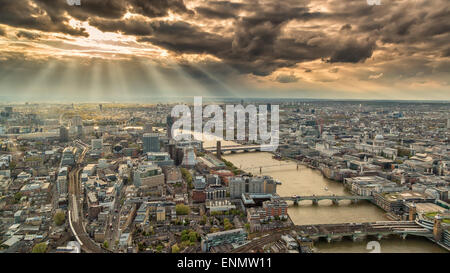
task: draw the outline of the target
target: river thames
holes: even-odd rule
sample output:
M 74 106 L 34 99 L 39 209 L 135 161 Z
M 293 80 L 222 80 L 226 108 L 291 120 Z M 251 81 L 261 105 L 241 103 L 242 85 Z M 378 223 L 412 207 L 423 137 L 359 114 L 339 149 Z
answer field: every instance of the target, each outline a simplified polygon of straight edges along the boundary
M 261 175 L 269 175 L 281 182 L 283 184 L 277 187 L 277 193 L 281 196 L 304 195 L 349 195 L 350 193 L 345 190 L 342 183 L 326 179 L 320 172 L 301 165 L 297 168 L 297 164 L 293 161 L 282 161 L 273 159 L 271 153 L 263 152 L 256 152 L 254 153 L 240 153 L 223 155 L 223 158 L 231 162 L 237 167 L 245 171 L 256 175 L 260 175 L 260 167 L 262 167 Z M 319 205 L 312 205 L 310 201 L 302 201 L 299 206 L 295 206 L 291 203 L 288 209 L 288 213 L 293 222 L 298 225 L 317 224 L 329 224 L 338 223 L 361 222 L 386 221 L 385 212 L 373 204 L 366 201 L 361 201 L 354 205 L 349 201 L 342 201 L 337 205 L 333 205 L 331 201 L 324 200 L 319 202 Z M 381 252 L 446 252 L 445 250 L 424 238 L 416 238 L 408 237 L 405 241 L 399 238 L 392 237 L 380 240 Z M 321 242 L 315 243 L 315 247 L 321 252 L 370 252 L 366 248 L 368 240 L 358 242 L 344 241 L 331 243 Z

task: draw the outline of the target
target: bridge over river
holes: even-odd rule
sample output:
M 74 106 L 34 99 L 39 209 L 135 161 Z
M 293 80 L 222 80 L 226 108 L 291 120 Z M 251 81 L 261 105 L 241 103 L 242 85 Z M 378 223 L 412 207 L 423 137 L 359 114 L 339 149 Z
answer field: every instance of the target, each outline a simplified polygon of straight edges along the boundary
M 329 243 L 333 240 L 339 240 L 346 236 L 352 239 L 352 240 L 363 239 L 369 236 L 374 236 L 379 240 L 384 237 L 390 235 L 399 235 L 404 239 L 408 235 L 422 236 L 432 238 L 433 236 L 432 231 L 422 227 L 413 221 L 378 221 L 380 222 L 366 223 L 356 223 L 334 224 L 308 225 L 303 225 L 295 226 L 295 229 L 299 235 L 316 240 L 320 238 L 325 238 Z
M 378 240 L 391 235 L 397 235 L 404 239 L 409 235 L 420 236 L 433 240 L 433 234 L 431 230 L 422 227 L 413 221 L 378 221 L 380 222 L 362 223 L 323 224 L 313 225 L 298 225 L 280 229 L 274 230 L 254 239 L 243 245 L 232 250 L 231 253 L 244 253 L 257 248 L 261 248 L 266 245 L 281 239 L 281 235 L 286 234 L 292 234 L 293 230 L 300 236 L 309 238 L 313 240 L 325 239 L 329 242 L 342 240 L 345 237 L 352 239 L 353 241 L 362 240 L 368 236 L 376 238 Z
M 217 154 L 218 149 L 221 153 L 226 152 L 232 152 L 232 153 L 240 151 L 248 152 L 251 151 L 273 151 L 277 149 L 279 147 L 288 147 L 288 145 L 286 144 L 270 145 L 272 144 L 263 144 L 259 145 L 238 145 L 220 146 L 219 144 L 218 148 L 216 144 L 216 146 L 204 148 L 204 151 L 209 152 L 216 152 Z
M 354 195 L 342 196 L 330 195 L 318 196 L 314 195 L 310 196 L 300 196 L 294 195 L 296 196 L 286 197 L 280 197 L 280 199 L 287 201 L 293 201 L 296 206 L 301 201 L 307 200 L 312 201 L 313 204 L 317 205 L 319 201 L 324 200 L 330 200 L 334 203 L 332 204 L 337 204 L 342 200 L 348 200 L 354 203 L 361 200 L 373 201 L 373 197 L 369 196 L 362 196 Z

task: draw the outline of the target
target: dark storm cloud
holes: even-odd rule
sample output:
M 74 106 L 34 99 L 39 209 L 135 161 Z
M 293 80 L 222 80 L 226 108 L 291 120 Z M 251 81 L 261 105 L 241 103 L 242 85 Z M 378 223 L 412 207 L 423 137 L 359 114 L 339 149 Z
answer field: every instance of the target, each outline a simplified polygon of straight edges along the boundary
M 144 36 L 153 34 L 153 30 L 150 23 L 143 20 L 138 19 L 122 20 L 109 20 L 98 18 L 94 18 L 89 20 L 89 24 L 96 27 L 101 30 L 107 32 L 120 32 L 129 35 Z
M 442 57 L 450 57 L 450 47 L 449 47 L 445 49 L 442 54 Z
M 298 82 L 299 78 L 292 74 L 281 74 L 276 77 L 276 81 L 282 83 L 289 83 Z
M 167 16 L 169 11 L 181 13 L 193 13 L 185 7 L 183 0 L 100 0 L 81 0 L 81 6 L 72 6 L 68 5 L 66 0 L 33 0 L 49 12 L 54 14 L 66 11 L 72 16 L 83 21 L 88 19 L 90 17 L 98 17 L 112 19 L 119 19 L 125 15 L 127 11 L 143 15 L 149 18 Z
M 354 63 L 361 62 L 371 57 L 372 54 L 375 47 L 375 42 L 359 43 L 355 41 L 352 41 L 342 47 L 334 52 L 328 62 L 332 63 L 341 62 Z
M 236 18 L 238 17 L 238 13 L 241 9 L 245 7 L 245 4 L 239 3 L 234 3 L 226 1 L 213 1 L 208 3 L 208 5 L 198 7 L 194 10 L 199 14 L 207 18 L 223 19 Z
M 349 24 L 346 24 L 342 26 L 340 30 L 342 31 L 351 30 L 352 28 L 353 27 Z
M 80 20 L 86 20 L 90 16 L 96 16 L 108 18 L 119 18 L 123 16 L 126 12 L 126 3 L 122 0 L 81 0 L 81 5 L 69 5 L 66 0 L 32 0 L 37 6 L 41 8 L 43 12 L 47 13 L 53 20 L 56 19 L 59 21 L 67 20 L 66 13 Z
M 209 54 L 221 60 L 215 65 L 224 67 L 224 71 L 216 73 L 232 73 L 227 67 L 240 73 L 266 76 L 281 68 L 295 67 L 299 63 L 322 59 L 326 66 L 332 63 L 363 63 L 372 58 L 377 50 L 397 56 L 423 56 L 430 54 L 441 57 L 449 57 L 450 21 L 450 8 L 447 0 L 423 1 L 390 1 L 380 6 L 370 6 L 363 0 L 337 0 L 323 1 L 295 0 L 275 1 L 251 0 L 235 3 L 228 1 L 203 1 L 189 11 L 183 0 L 82 0 L 82 6 L 68 6 L 65 0 L 32 0 L 36 5 L 30 5 L 28 0 L 10 0 L 0 6 L 0 22 L 6 25 L 52 32 L 61 32 L 73 35 L 86 35 L 83 29 L 72 28 L 68 24 L 69 16 L 85 21 L 103 31 L 116 32 L 137 36 L 137 42 L 152 44 L 176 53 Z M 186 67 L 187 72 L 206 82 L 210 79 L 194 68 Z M 170 13 L 180 14 L 178 21 L 159 20 Z M 121 19 L 129 11 L 143 16 Z M 326 6 L 326 9 L 313 9 L 319 5 Z
M 12 26 L 51 32 L 56 32 L 65 33 L 71 35 L 79 35 L 88 36 L 84 29 L 73 28 L 68 25 L 69 15 L 82 21 L 90 19 L 96 20 L 115 19 L 117 20 L 122 18 L 128 10 L 134 13 L 141 14 L 147 17 L 160 17 L 168 15 L 169 11 L 181 13 L 194 13 L 186 8 L 182 0 L 154 0 L 150 1 L 142 0 L 97 0 L 81 1 L 81 6 L 72 6 L 68 5 L 66 0 L 5 0 L 0 5 L 0 23 Z M 130 34 L 140 33 L 140 31 L 127 24 L 126 20 L 121 20 L 125 30 L 131 30 Z M 144 34 L 135 34 L 138 35 L 149 35 L 145 31 Z M 116 23 L 118 27 L 120 29 L 120 24 Z
M 40 38 L 41 36 L 39 34 L 27 31 L 20 31 L 16 33 L 16 37 L 21 38 L 25 38 L 30 40 L 34 40 Z
M 87 35 L 84 31 L 84 29 L 76 29 L 67 25 L 67 20 L 62 13 L 55 12 L 63 0 L 53 1 L 55 5 L 55 9 L 50 9 L 48 10 L 41 8 L 47 5 L 40 1 L 35 1 L 36 6 L 31 5 L 31 2 L 27 0 L 5 0 L 0 5 L 0 23 L 7 25 L 50 32 L 58 32 L 73 35 Z
M 231 45 L 231 40 L 218 35 L 202 31 L 201 29 L 184 22 L 177 22 L 173 23 L 163 22 L 154 22 L 150 25 L 153 30 L 153 37 L 145 37 L 138 40 L 140 42 L 151 42 L 151 43 L 168 49 L 175 52 L 182 53 L 206 53 L 218 56 L 224 55 L 224 52 L 230 49 Z
M 148 17 L 160 17 L 168 15 L 168 11 L 170 10 L 174 12 L 182 13 L 186 13 L 193 14 L 193 12 L 187 9 L 183 1 L 184 0 L 154 0 L 150 1 L 146 0 L 130 0 L 128 1 L 124 1 L 129 3 L 132 7 L 132 13 L 138 13 L 144 15 Z

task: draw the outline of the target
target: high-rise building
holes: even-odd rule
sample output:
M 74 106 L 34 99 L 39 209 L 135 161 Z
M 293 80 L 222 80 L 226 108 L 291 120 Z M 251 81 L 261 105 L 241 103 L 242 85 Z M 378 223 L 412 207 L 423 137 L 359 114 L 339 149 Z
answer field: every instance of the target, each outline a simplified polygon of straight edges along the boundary
M 69 139 L 69 133 L 67 128 L 63 126 L 61 126 L 59 132 L 60 133 L 59 136 L 60 142 L 67 142 Z
M 72 147 L 67 147 L 63 150 L 61 162 L 61 166 L 73 166 L 75 163 L 75 155 L 76 149 Z
M 63 167 L 59 170 L 56 183 L 57 188 L 57 192 L 61 195 L 61 194 L 65 194 L 68 192 L 67 177 L 68 173 L 68 169 L 67 167 Z
M 450 118 L 448 118 L 447 121 L 447 129 L 450 129 Z
M 156 133 L 147 133 L 143 135 L 143 151 L 144 153 L 151 152 L 159 152 L 160 150 L 160 144 L 159 135 Z
M 182 165 L 186 167 L 194 167 L 196 163 L 195 153 L 194 152 L 194 148 L 191 146 L 187 146 L 189 147 L 185 147 L 183 153 L 183 158 Z
M 172 135 L 172 127 L 174 122 L 174 118 L 170 115 L 168 115 L 167 118 L 166 122 L 167 128 L 166 127 L 167 135 L 169 138 L 170 140 L 173 136 Z
M 79 125 L 75 128 L 77 128 L 76 133 L 77 131 L 77 136 L 80 137 L 83 135 L 83 126 L 81 125 Z
M 58 177 L 57 181 L 56 182 L 58 194 L 63 195 L 61 194 L 66 194 L 68 191 L 67 178 L 65 177 Z
M 91 142 L 91 146 L 92 150 L 102 150 L 103 146 L 103 139 L 101 138 L 97 139 L 92 139 Z

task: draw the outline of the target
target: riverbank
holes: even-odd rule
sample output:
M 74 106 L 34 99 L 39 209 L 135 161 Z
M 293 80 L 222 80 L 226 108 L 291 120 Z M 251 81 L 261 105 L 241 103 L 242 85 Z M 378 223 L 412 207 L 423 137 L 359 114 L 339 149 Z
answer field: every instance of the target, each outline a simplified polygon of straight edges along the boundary
M 281 161 L 273 159 L 271 153 L 263 152 L 258 152 L 254 153 L 240 153 L 225 155 L 223 157 L 234 165 L 240 167 L 243 171 L 258 174 L 260 166 L 269 166 L 261 169 L 261 174 L 271 176 L 282 183 L 277 189 L 279 196 L 306 195 L 328 195 L 332 194 L 341 195 L 348 195 L 350 194 L 344 187 L 342 182 L 333 181 L 324 177 L 319 170 L 310 168 L 306 165 L 301 163 L 297 170 L 297 162 L 293 160 Z M 297 207 L 292 204 L 288 207 L 288 216 L 295 225 L 333 224 L 359 222 L 373 222 L 390 220 L 386 218 L 385 211 L 381 209 L 369 202 L 363 201 L 353 204 L 349 201 L 342 201 L 337 205 L 333 205 L 331 201 L 323 200 L 317 205 L 312 205 L 310 201 L 301 202 Z M 403 240 L 399 238 L 388 238 L 386 242 L 380 241 L 382 252 L 408 253 L 409 252 L 441 252 L 445 250 L 428 240 L 417 240 L 410 238 Z M 366 249 L 367 241 L 360 242 L 354 245 L 352 241 L 344 240 L 340 242 L 333 242 L 329 244 L 326 242 L 318 242 L 316 247 L 319 252 L 356 252 L 365 253 L 370 252 Z
M 349 195 L 349 192 L 344 188 L 342 183 L 330 180 L 325 178 L 320 171 L 309 168 L 307 165 L 292 160 L 282 161 L 273 159 L 271 153 L 263 152 L 256 153 L 243 153 L 224 155 L 223 157 L 235 165 L 240 167 L 243 171 L 259 175 L 260 167 L 265 166 L 261 170 L 261 174 L 271 176 L 282 183 L 277 189 L 277 193 L 281 196 L 304 195 Z M 317 207 L 309 201 L 302 202 L 297 206 L 289 205 L 288 213 L 293 222 L 297 225 L 355 222 L 367 222 L 387 220 L 384 211 L 375 206 L 369 202 L 363 201 L 353 204 L 349 201 L 342 201 L 337 205 L 333 205 L 332 201 L 328 200 L 322 200 Z

